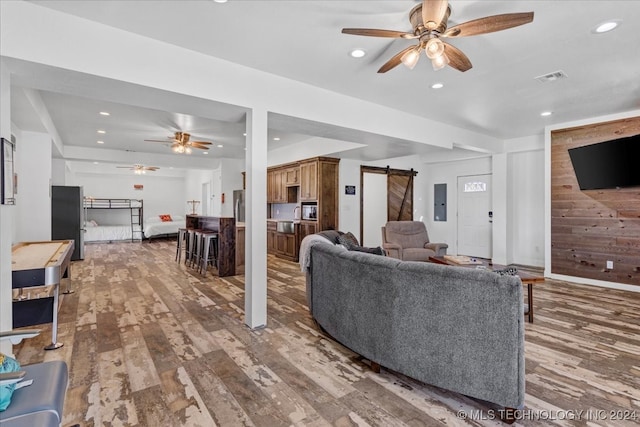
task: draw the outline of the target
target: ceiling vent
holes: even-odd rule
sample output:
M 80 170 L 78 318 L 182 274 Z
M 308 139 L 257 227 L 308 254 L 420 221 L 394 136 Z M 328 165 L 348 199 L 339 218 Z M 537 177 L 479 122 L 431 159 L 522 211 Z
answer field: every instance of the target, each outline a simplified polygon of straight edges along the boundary
M 535 81 L 536 80 L 542 83 L 552 82 L 561 79 L 568 78 L 567 74 L 563 71 L 562 70 L 558 70 L 547 74 L 535 77 Z

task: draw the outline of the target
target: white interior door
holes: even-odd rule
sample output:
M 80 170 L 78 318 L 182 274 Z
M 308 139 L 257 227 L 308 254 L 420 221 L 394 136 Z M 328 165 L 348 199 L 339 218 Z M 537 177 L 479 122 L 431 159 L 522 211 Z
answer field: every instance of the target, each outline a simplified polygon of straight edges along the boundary
M 458 254 L 483 258 L 492 258 L 492 226 L 490 214 L 491 210 L 491 175 L 468 176 L 458 177 Z
M 363 188 L 362 192 L 363 200 L 363 241 L 360 245 L 371 247 L 381 246 L 381 227 L 385 225 L 387 221 L 387 174 L 363 173 Z
M 201 209 L 202 215 L 206 216 L 210 216 L 210 210 L 211 190 L 210 183 L 207 182 L 202 184 L 202 194 Z

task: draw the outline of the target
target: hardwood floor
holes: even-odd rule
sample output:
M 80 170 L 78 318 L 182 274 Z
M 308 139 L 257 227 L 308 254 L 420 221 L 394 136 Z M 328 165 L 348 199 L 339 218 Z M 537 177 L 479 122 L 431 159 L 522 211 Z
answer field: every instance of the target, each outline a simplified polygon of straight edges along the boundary
M 60 359 L 68 362 L 70 372 L 63 424 L 89 426 L 366 426 L 501 425 L 488 405 L 387 371 L 374 374 L 363 359 L 319 332 L 306 309 L 304 279 L 297 264 L 269 257 L 268 264 L 268 328 L 251 332 L 243 323 L 243 276 L 204 278 L 174 261 L 175 242 L 157 239 L 151 243 L 121 243 L 86 246 L 85 260 L 72 264 L 72 287 L 77 292 L 65 296 L 61 308 L 58 339 L 65 347 L 45 352 L 42 347 L 50 340 L 50 325 L 44 325 L 42 335 L 15 348 L 21 364 Z M 518 415 L 520 425 L 638 425 L 640 421 L 640 294 L 551 281 L 535 286 L 535 323 L 526 325 L 526 409 Z

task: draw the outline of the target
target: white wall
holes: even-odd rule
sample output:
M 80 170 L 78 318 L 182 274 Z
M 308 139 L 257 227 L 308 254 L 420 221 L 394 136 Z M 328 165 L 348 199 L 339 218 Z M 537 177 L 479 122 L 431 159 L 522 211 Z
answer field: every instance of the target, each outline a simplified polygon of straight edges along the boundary
M 21 132 L 20 139 L 16 141 L 15 170 L 18 176 L 18 183 L 16 199 L 16 216 L 14 220 L 17 241 L 42 241 L 51 239 L 51 206 L 50 189 L 52 145 L 50 137 L 45 133 Z
M 140 199 L 144 200 L 144 219 L 161 214 L 167 214 L 184 216 L 187 211 L 186 200 L 183 195 L 185 186 L 185 179 L 178 177 L 168 177 L 147 175 L 105 175 L 78 173 L 76 177 L 76 185 L 84 187 L 84 197 L 105 198 Z M 121 213 L 110 211 L 105 213 L 98 210 L 92 210 L 87 213 L 88 219 L 94 219 L 101 225 L 108 225 L 127 224 L 129 220 L 129 210 Z M 143 190 L 137 190 L 133 189 L 133 184 L 143 184 Z
M 183 183 L 184 187 L 181 191 L 181 198 L 184 212 L 191 214 L 192 212 L 192 205 L 187 203 L 187 201 L 194 200 L 201 202 L 202 194 L 202 183 L 213 183 L 214 177 L 214 170 L 190 170 L 186 172 L 185 179 Z M 202 203 L 198 203 L 195 208 L 196 214 L 201 215 L 202 213 Z M 219 198 L 219 194 L 214 193 L 214 197 Z M 212 185 L 212 190 L 216 186 Z
M 11 249 L 13 241 L 13 219 L 15 212 L 15 206 L 0 205 L 0 331 L 12 330 L 12 286 Z M 0 57 L 0 136 L 6 139 L 11 139 L 11 107 L 10 103 L 11 97 L 11 74 L 5 62 Z M 2 342 L 0 345 L 0 351 L 6 354 L 12 354 L 12 346 L 10 342 Z
M 492 174 L 492 157 L 482 157 L 476 159 L 446 162 L 434 164 L 428 163 L 424 165 L 425 187 L 424 194 L 426 209 L 425 219 L 430 239 L 435 242 L 445 242 L 449 245 L 448 253 L 457 255 L 457 219 L 456 215 L 458 210 L 457 195 L 457 182 L 459 176 Z M 434 191 L 434 184 L 443 184 L 447 184 L 447 221 L 434 221 L 433 217 Z
M 510 219 L 508 231 L 508 239 L 512 242 L 509 257 L 514 263 L 543 267 L 545 258 L 544 243 L 544 183 L 544 150 L 509 153 L 509 187 L 507 196 L 508 204 L 510 210 L 509 215 Z
M 64 186 L 65 185 L 72 185 L 66 183 L 66 162 L 64 159 L 52 158 L 51 161 L 51 184 L 54 185 Z
M 221 216 L 228 217 L 234 217 L 233 194 L 233 190 L 242 190 L 242 172 L 245 171 L 245 161 L 237 159 L 225 159 L 221 164 L 221 184 L 220 188 L 221 192 L 225 194 L 225 199 L 224 203 L 221 203 Z M 266 182 L 265 184 L 265 192 L 266 190 Z
M 361 193 L 360 184 L 360 167 L 363 162 L 347 159 L 342 159 L 339 164 L 339 184 L 338 188 L 339 194 L 339 219 L 338 230 L 345 232 L 350 232 L 360 239 L 360 197 Z M 345 185 L 352 185 L 356 186 L 356 195 L 345 195 L 344 189 Z
M 413 214 L 415 220 L 426 220 L 428 213 L 427 194 L 428 178 L 426 172 L 426 167 L 418 155 L 370 162 L 366 162 L 344 159 L 340 161 L 339 172 L 340 213 L 339 220 L 339 230 L 345 232 L 349 231 L 359 238 L 360 230 L 360 166 L 389 167 L 393 169 L 403 169 L 408 170 L 413 169 L 418 172 L 414 180 L 414 210 Z M 354 196 L 344 194 L 344 185 L 356 185 L 356 195 Z M 373 194 L 382 198 L 386 207 L 386 188 Z M 366 193 L 368 198 L 370 193 Z

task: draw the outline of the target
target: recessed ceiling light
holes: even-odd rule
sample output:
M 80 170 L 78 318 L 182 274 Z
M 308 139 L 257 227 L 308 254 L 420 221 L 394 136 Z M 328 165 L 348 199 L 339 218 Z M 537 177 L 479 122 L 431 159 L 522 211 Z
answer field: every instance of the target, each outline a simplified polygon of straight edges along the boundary
M 539 114 L 543 117 L 551 116 L 553 113 L 550 111 L 546 111 Z
M 439 89 L 445 86 L 443 85 L 445 84 L 440 83 L 436 83 L 431 86 L 432 89 Z
M 97 130 L 97 133 L 102 134 L 106 134 L 106 131 L 104 130 Z
M 225 3 L 228 1 L 226 0 L 213 0 L 214 2 L 219 3 Z
M 95 161 L 92 163 L 96 165 L 100 163 L 99 162 Z
M 97 143 L 100 144 L 104 144 L 104 141 L 98 140 Z
M 243 137 L 244 136 L 248 135 L 245 133 L 247 132 L 243 133 Z
M 273 139 L 274 141 L 278 141 L 281 139 L 278 137 L 274 137 Z
M 223 144 L 218 144 L 217 146 L 218 148 L 222 148 L 223 146 Z
M 353 49 L 350 53 L 350 56 L 354 58 L 361 58 L 365 56 L 366 55 L 366 51 L 360 48 L 355 48 L 357 49 Z
M 101 115 L 106 116 L 110 116 L 110 113 L 105 111 L 102 111 L 98 113 Z
M 592 31 L 592 32 L 598 34 L 605 33 L 611 31 L 617 27 L 621 22 L 621 20 L 610 20 L 597 25 Z
M 207 155 L 208 153 L 208 151 L 204 151 L 203 154 Z

